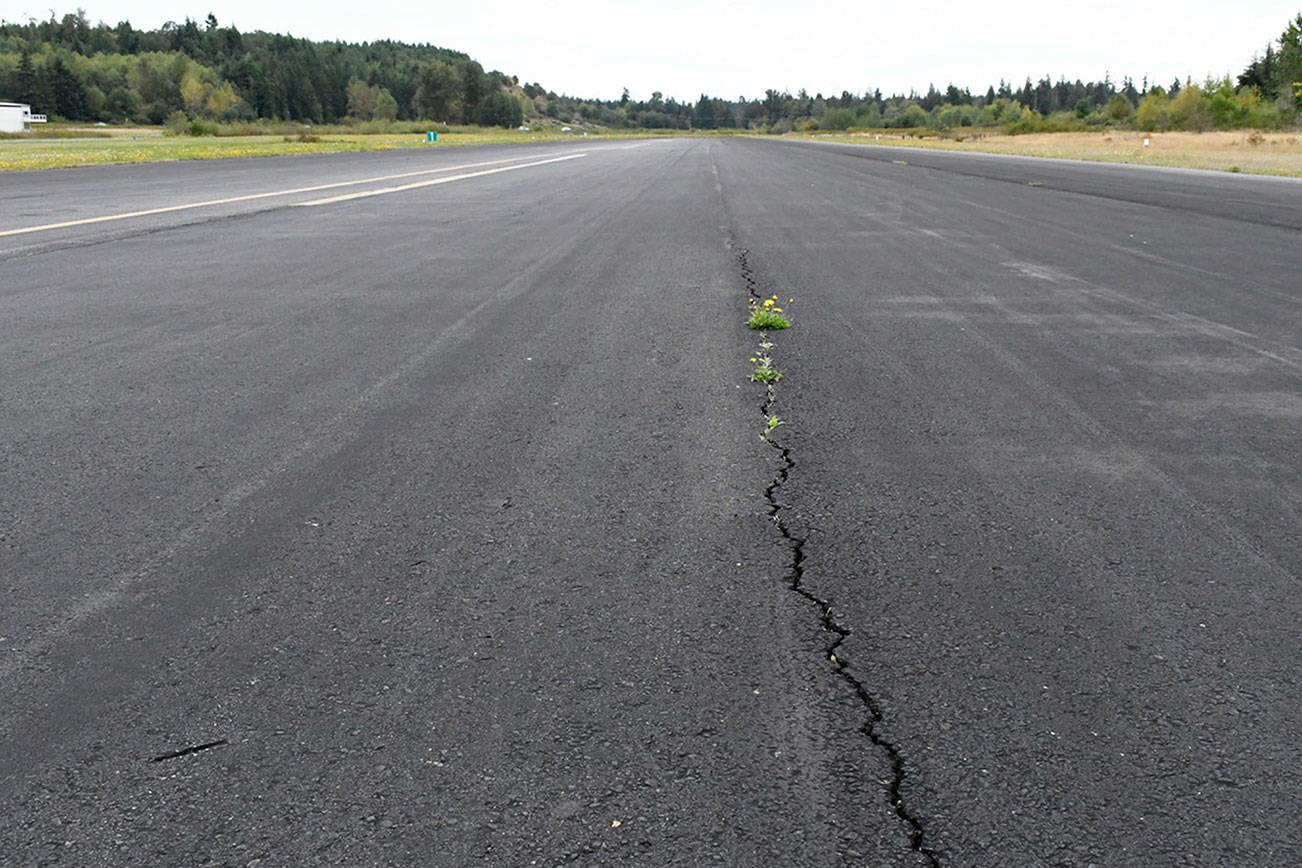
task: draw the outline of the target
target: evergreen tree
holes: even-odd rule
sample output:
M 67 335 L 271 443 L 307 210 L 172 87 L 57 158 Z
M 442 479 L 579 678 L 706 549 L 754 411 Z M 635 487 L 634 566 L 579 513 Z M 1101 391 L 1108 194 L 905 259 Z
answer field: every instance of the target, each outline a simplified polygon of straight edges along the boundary
M 1279 50 L 1275 66 L 1272 73 L 1275 95 L 1286 98 L 1291 98 L 1296 107 L 1302 108 L 1302 13 L 1299 13 L 1295 20 L 1291 22 L 1279 39 Z
M 68 120 L 87 120 L 86 102 L 84 86 L 79 77 L 66 67 L 61 57 L 56 57 L 47 69 L 47 77 L 53 104 L 54 113 Z
M 29 49 L 24 48 L 17 71 L 17 100 L 32 105 L 41 105 L 42 103 L 39 98 L 37 76 Z
M 462 119 L 468 120 L 474 118 L 486 94 L 490 89 L 485 79 L 484 69 L 477 61 L 467 60 L 458 64 L 460 76 L 462 81 L 461 108 Z
M 1255 88 L 1270 99 L 1278 96 L 1277 87 L 1275 80 L 1276 57 L 1273 44 L 1268 44 L 1262 57 L 1254 57 L 1253 61 L 1238 77 L 1237 82 L 1240 87 L 1250 87 Z
M 135 54 L 139 49 L 140 43 L 139 36 L 128 21 L 122 21 L 113 30 L 115 46 L 117 51 L 126 54 Z
M 495 90 L 482 99 L 476 113 L 475 122 L 484 126 L 498 126 L 508 128 L 518 127 L 523 121 L 523 110 L 519 101 L 511 95 L 501 90 Z
M 714 103 L 711 99 L 704 94 L 702 94 L 697 104 L 693 120 L 693 125 L 699 129 L 715 129 L 717 126 L 717 121 L 715 116 Z
M 449 63 L 441 61 L 432 61 L 422 66 L 419 75 L 419 84 L 414 97 L 417 118 L 451 123 L 459 121 L 461 112 L 461 100 L 464 93 L 464 82 L 456 69 Z

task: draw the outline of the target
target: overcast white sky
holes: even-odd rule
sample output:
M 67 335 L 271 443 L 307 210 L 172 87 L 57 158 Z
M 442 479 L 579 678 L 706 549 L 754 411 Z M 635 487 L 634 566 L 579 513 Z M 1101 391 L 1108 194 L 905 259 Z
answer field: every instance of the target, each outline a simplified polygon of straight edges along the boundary
M 1108 73 L 1117 83 L 1125 76 L 1167 84 L 1175 77 L 1236 74 L 1302 10 L 1302 0 L 1097 0 L 1087 3 L 1058 3 L 1030 0 L 978 3 L 967 0 L 916 0 L 906 3 L 877 0 L 769 0 L 629 2 L 589 0 L 511 0 L 405 3 L 383 0 L 340 2 L 268 2 L 264 0 L 147 0 L 81 0 L 91 22 L 130 20 L 137 28 L 154 28 L 166 21 L 203 20 L 211 11 L 223 25 L 355 42 L 387 38 L 430 43 L 468 53 L 486 66 L 561 93 L 615 99 L 626 86 L 635 98 L 645 99 L 654 91 L 693 103 L 703 91 L 718 97 L 761 96 L 766 88 L 828 94 L 877 88 L 888 94 L 954 83 L 980 91 L 1004 78 L 1015 84 L 1040 77 L 1098 80 Z M 10 0 L 1 16 L 10 22 L 49 17 L 51 6 Z

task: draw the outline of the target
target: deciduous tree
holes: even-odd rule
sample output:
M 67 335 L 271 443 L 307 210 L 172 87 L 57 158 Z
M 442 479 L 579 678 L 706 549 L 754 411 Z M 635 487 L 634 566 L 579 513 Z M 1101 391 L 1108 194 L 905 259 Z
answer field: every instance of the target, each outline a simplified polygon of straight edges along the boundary
M 464 83 L 456 68 L 449 63 L 438 61 L 432 61 L 421 66 L 419 74 L 419 83 L 415 97 L 415 107 L 418 118 L 450 123 L 458 122 L 461 118 L 461 100 L 464 89 Z

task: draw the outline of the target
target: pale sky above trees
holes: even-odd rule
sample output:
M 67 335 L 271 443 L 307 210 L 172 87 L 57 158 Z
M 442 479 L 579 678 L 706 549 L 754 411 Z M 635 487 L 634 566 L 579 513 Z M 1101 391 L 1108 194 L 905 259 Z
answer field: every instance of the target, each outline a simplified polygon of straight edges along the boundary
M 766 88 L 829 94 L 879 89 L 888 94 L 953 83 L 977 91 L 1005 79 L 1014 84 L 1041 77 L 1119 81 L 1125 76 L 1167 85 L 1174 78 L 1236 75 L 1302 11 L 1302 0 L 1100 0 L 1060 3 L 1029 0 L 977 3 L 960 0 L 790 0 L 622 2 L 618 0 L 428 0 L 422 3 L 373 0 L 361 3 L 245 0 L 82 0 L 88 20 L 113 24 L 127 18 L 135 27 L 150 29 L 189 17 L 201 23 L 211 11 L 221 24 L 324 40 L 426 42 L 467 53 L 484 65 L 561 93 L 592 98 L 618 98 L 625 87 L 642 100 L 654 91 L 693 103 L 702 92 L 718 97 L 761 96 Z M 6 21 L 49 17 L 49 1 L 16 0 L 2 13 Z M 76 9 L 54 8 L 58 17 Z

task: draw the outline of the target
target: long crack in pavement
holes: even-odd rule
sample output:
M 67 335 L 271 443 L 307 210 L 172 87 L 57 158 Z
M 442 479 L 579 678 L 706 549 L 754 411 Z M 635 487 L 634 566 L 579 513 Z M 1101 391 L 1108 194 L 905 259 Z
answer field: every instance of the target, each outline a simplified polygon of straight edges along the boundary
M 852 673 L 847 663 L 837 652 L 853 632 L 837 620 L 830 602 L 809 591 L 804 582 L 805 538 L 793 534 L 783 517 L 777 495 L 795 467 L 790 448 L 774 440 L 766 427 L 763 439 L 778 455 L 780 462 L 776 473 L 765 490 L 768 514 L 789 549 L 790 560 L 785 579 L 792 591 L 816 607 L 823 630 L 836 638 L 823 651 L 835 667 L 837 673 L 851 688 L 869 715 L 859 731 L 888 756 L 892 776 L 885 782 L 892 810 L 907 825 L 911 847 L 938 868 L 941 864 L 937 853 L 927 846 L 924 824 L 904 803 L 903 788 L 907 774 L 901 748 L 879 732 L 884 716 L 881 706 L 863 682 Z M 751 303 L 762 303 L 747 251 L 743 249 L 736 255 Z M 776 394 L 773 383 L 768 383 L 760 410 L 767 426 L 776 408 Z

